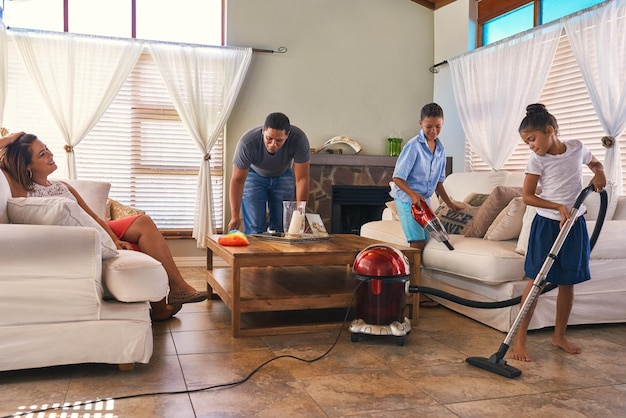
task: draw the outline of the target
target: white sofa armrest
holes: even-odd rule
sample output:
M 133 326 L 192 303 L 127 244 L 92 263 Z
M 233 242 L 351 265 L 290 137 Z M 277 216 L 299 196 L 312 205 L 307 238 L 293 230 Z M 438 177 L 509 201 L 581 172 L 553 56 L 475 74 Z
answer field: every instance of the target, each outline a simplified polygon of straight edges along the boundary
M 43 322 L 57 322 L 98 319 L 103 291 L 101 281 L 102 273 L 101 245 L 97 231 L 93 228 L 35 225 L 0 224 L 0 292 L 2 299 L 0 306 L 0 325 L 16 325 Z
M 105 297 L 111 297 L 122 302 L 138 302 L 143 301 L 158 302 L 168 294 L 168 279 L 166 271 L 160 262 L 144 253 L 130 250 L 120 250 L 118 256 L 105 260 L 104 267 Z

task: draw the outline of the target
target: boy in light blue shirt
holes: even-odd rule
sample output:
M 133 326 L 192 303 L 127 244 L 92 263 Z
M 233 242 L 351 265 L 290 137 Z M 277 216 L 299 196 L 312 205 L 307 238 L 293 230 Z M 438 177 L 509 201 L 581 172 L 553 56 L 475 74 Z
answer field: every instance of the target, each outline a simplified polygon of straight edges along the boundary
M 419 203 L 422 196 L 427 202 L 435 191 L 443 201 L 452 209 L 456 211 L 464 209 L 462 205 L 450 199 L 443 185 L 445 174 L 446 156 L 444 146 L 438 137 L 441 131 L 444 119 L 442 107 L 435 103 L 429 103 L 422 108 L 419 122 L 421 129 L 418 135 L 408 141 L 403 148 L 397 160 L 393 175 L 395 186 L 392 191 L 400 221 L 405 235 L 411 247 L 423 250 L 428 237 L 427 233 L 414 219 L 411 212 L 412 203 Z

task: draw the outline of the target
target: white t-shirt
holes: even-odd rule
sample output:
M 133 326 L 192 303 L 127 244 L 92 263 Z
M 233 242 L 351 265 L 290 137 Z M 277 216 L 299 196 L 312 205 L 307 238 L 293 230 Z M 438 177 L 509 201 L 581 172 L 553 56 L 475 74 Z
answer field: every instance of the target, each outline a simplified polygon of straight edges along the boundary
M 571 210 L 582 189 L 582 166 L 592 162 L 592 153 L 578 140 L 563 141 L 567 149 L 563 154 L 555 155 L 546 154 L 542 156 L 532 153 L 527 163 L 525 174 L 540 175 L 538 185 L 541 190 L 540 198 L 564 205 Z M 537 214 L 550 219 L 561 220 L 561 215 L 557 210 L 542 208 L 537 208 Z M 585 208 L 582 204 L 579 213 L 584 213 Z

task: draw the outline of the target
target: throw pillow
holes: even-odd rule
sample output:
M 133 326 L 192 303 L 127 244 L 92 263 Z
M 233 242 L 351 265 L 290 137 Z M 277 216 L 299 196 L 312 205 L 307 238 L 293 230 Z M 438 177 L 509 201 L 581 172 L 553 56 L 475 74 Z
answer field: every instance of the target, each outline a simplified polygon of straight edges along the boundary
M 522 187 L 496 186 L 481 206 L 472 223 L 465 232 L 465 236 L 482 238 L 499 213 L 506 207 L 513 198 L 518 197 L 522 195 Z
M 528 244 L 531 225 L 533 220 L 536 213 L 536 207 L 532 206 L 527 206 L 524 214 L 522 222 L 522 227 L 519 236 L 515 252 L 521 255 L 525 255 L 527 248 Z
M 474 207 L 467 204 L 462 211 L 455 211 L 450 208 L 444 203 L 437 208 L 435 212 L 448 234 L 454 234 L 463 235 L 469 226 L 470 227 L 475 217 L 479 210 L 479 207 Z
M 476 207 L 481 206 L 488 197 L 490 195 L 488 194 L 470 193 L 463 201 L 463 202 Z
M 397 210 L 394 199 L 385 203 L 385 206 L 390 209 L 392 215 L 392 219 L 396 221 L 399 221 L 399 217 L 397 211 Z
M 514 239 L 519 237 L 522 226 L 523 218 L 526 208 L 522 197 L 516 197 L 500 212 L 494 221 L 489 227 L 484 237 L 484 239 L 496 241 L 501 241 Z
M 78 226 L 95 228 L 99 232 L 102 250 L 102 258 L 107 259 L 118 255 L 117 249 L 109 234 L 72 199 L 61 197 L 23 197 L 19 198 L 10 198 L 8 202 L 8 213 L 10 222 L 20 224 L 53 225 Z

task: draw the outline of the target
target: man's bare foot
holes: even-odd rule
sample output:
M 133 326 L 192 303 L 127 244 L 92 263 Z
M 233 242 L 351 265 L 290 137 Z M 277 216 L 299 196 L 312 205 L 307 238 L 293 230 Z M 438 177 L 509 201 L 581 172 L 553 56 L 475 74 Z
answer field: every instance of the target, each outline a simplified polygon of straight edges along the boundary
M 579 347 L 571 345 L 564 337 L 558 338 L 560 337 L 553 337 L 552 341 L 552 345 L 561 349 L 568 353 L 575 354 L 577 354 L 581 353 L 581 349 Z

